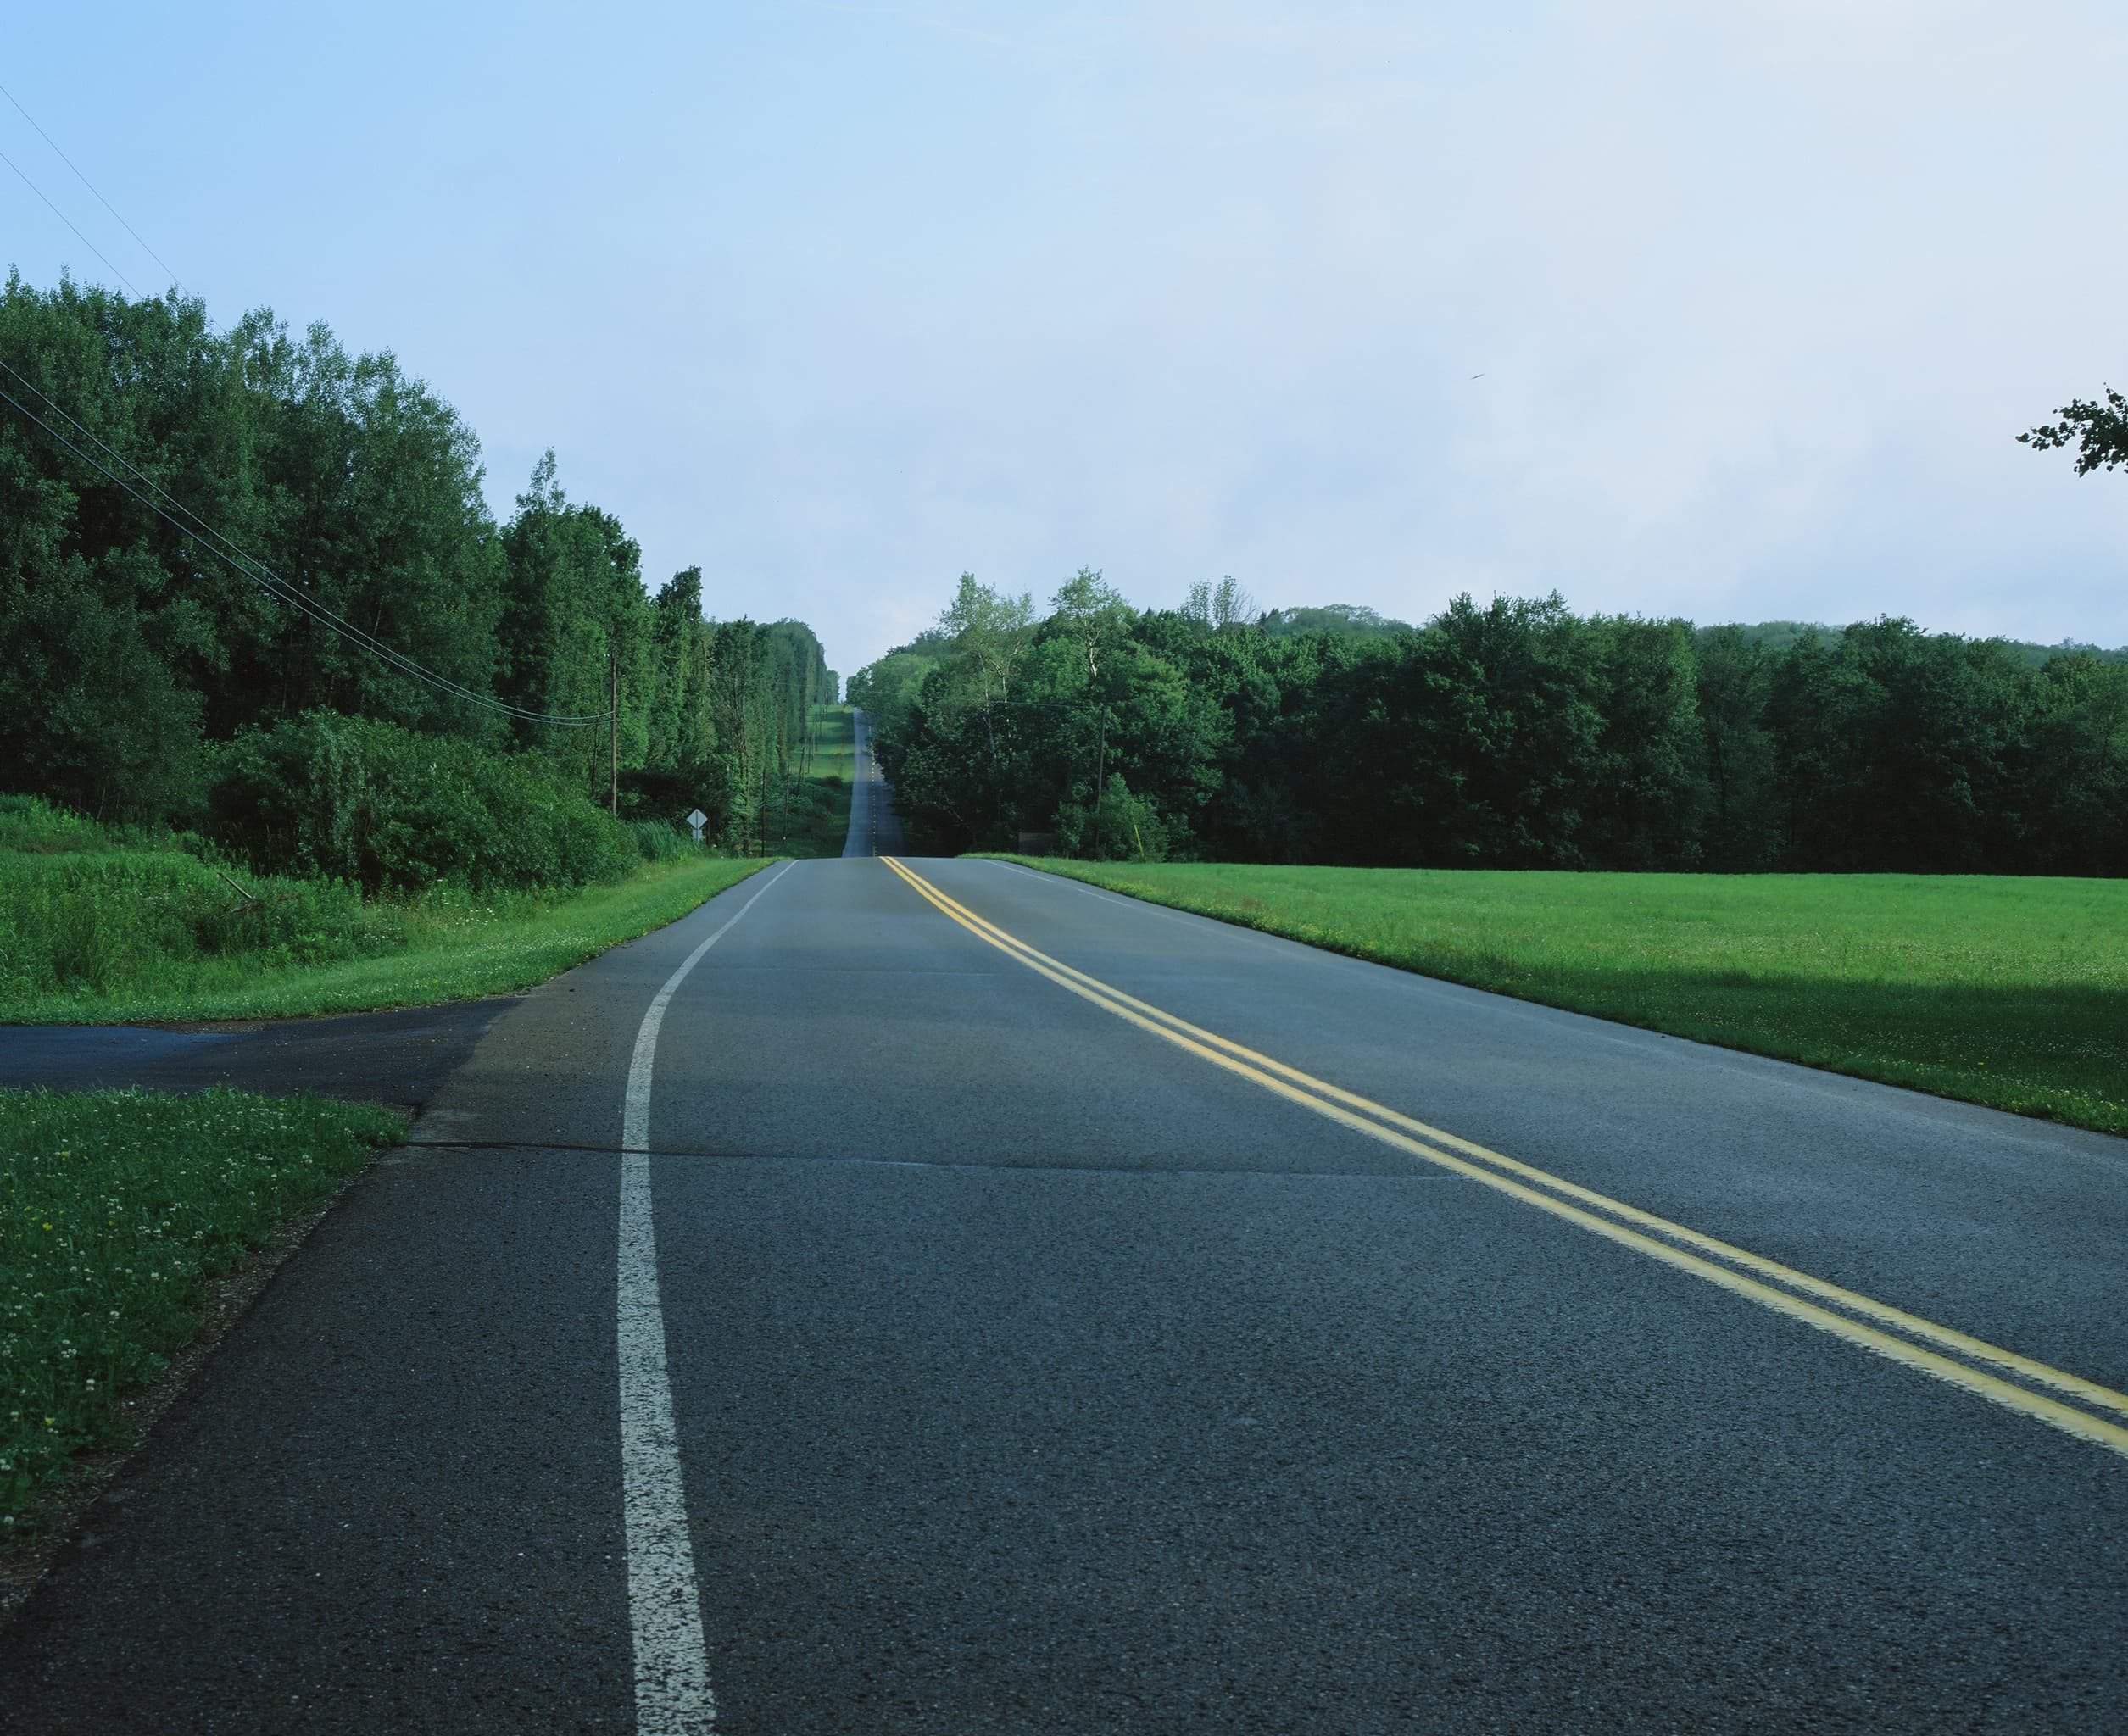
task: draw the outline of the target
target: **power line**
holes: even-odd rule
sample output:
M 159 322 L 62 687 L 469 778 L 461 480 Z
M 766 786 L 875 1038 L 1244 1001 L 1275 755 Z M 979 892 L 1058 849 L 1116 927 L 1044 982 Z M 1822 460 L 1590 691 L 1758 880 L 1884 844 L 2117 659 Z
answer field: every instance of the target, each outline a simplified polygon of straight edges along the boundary
M 134 295 L 140 293 L 125 275 L 36 184 L 25 171 L 3 153 L 0 153 L 0 162 L 4 162 L 59 219 Z
M 0 368 L 78 431 L 132 472 L 140 481 L 200 527 L 193 528 L 59 431 L 3 387 L 0 398 L 57 442 L 223 563 L 259 586 L 270 597 L 291 607 L 398 670 L 465 703 L 515 720 L 561 727 L 584 727 L 607 722 L 611 712 L 573 715 L 539 712 L 497 700 L 429 669 L 333 612 L 264 565 L 172 497 L 142 470 L 114 450 L 3 360 Z
M 4 86 L 0 86 L 0 92 L 40 136 L 106 209 L 163 270 L 181 292 L 183 287 L 175 273 L 130 225 L 19 102 Z
M 171 504 L 202 526 L 194 530 L 58 431 L 2 388 L 0 400 L 9 404 L 58 442 L 148 509 L 280 602 L 288 605 L 399 671 L 467 703 L 517 720 L 565 727 L 581 727 L 606 722 L 609 712 L 570 716 L 536 711 L 491 698 L 430 669 L 341 617 L 266 568 L 175 500 Z M 56 412 L 108 452 L 111 449 L 55 404 Z M 130 463 L 148 487 L 171 498 Z M 2 362 L 0 366 L 19 381 L 21 375 Z M 48 404 L 53 401 L 31 386 L 28 388 Z

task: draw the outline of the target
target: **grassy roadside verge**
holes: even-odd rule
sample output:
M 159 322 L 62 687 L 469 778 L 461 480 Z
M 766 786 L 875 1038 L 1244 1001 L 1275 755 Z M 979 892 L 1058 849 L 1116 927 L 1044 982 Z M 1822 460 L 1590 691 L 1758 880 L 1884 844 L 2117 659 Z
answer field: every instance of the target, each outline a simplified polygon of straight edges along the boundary
M 202 1329 L 212 1283 L 271 1244 L 282 1225 L 326 1204 L 346 1180 L 404 1131 L 398 1117 L 376 1106 L 256 1097 L 219 1088 L 187 1098 L 132 1092 L 73 1093 L 0 1089 L 0 1550 L 23 1530 L 39 1497 L 64 1483 L 77 1454 L 127 1444 L 133 1430 L 127 1394 L 161 1374 Z
M 817 705 L 812 709 L 816 737 L 805 761 L 805 776 L 791 779 L 785 797 L 770 810 L 768 845 L 777 854 L 800 858 L 839 857 L 846 841 L 854 773 L 854 723 L 851 708 L 844 705 Z
M 1422 974 L 1718 1044 L 2115 1134 L 2128 1134 L 2128 882 L 1992 876 L 1727 876 L 1267 867 L 1218 864 L 1105 863 L 1014 857 L 1026 865 Z
M 393 929 L 362 955 L 310 962 L 300 947 L 168 957 L 150 946 L 96 983 L 0 996 L 0 1023 L 107 1023 L 294 1016 L 429 1004 L 517 991 L 536 984 L 610 947 L 671 922 L 766 864 L 764 860 L 693 856 L 649 864 L 627 880 L 561 896 L 526 893 L 476 894 L 446 887 L 382 911 Z M 151 887 L 131 902 L 155 898 Z

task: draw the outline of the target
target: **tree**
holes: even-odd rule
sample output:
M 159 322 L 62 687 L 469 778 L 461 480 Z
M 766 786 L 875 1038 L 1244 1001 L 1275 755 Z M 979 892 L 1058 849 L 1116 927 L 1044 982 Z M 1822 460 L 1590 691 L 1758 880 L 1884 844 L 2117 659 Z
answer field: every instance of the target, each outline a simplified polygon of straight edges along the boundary
M 983 728 L 994 781 L 1002 771 L 1003 750 L 1000 737 L 1000 715 L 1010 700 L 1013 672 L 1031 634 L 1034 616 L 1031 592 L 1011 597 L 980 584 L 971 572 L 962 572 L 954 603 L 940 615 L 939 629 L 949 637 L 952 650 L 967 670 L 971 703 Z
M 1086 694 L 1095 705 L 1096 738 L 1093 776 L 1095 805 L 1093 826 L 1095 854 L 1100 854 L 1106 785 L 1106 745 L 1109 711 L 1100 667 L 1103 653 L 1128 632 L 1135 615 L 1120 594 L 1105 582 L 1099 570 L 1083 567 L 1054 594 L 1052 624 L 1057 626 L 1061 637 L 1074 646 L 1083 662 Z
M 1765 715 L 1771 659 L 1763 643 L 1747 637 L 1741 626 L 1729 625 L 1701 631 L 1696 645 L 1697 698 L 1707 801 L 1702 844 L 1707 865 L 1719 871 L 1742 871 L 1770 868 L 1777 861 L 1780 843 L 1778 810 L 1774 798 L 1773 745 Z
M 2107 387 L 2104 403 L 2077 399 L 2057 410 L 2060 421 L 2041 425 L 2015 437 L 2042 452 L 2075 445 L 2079 448 L 2075 469 L 2080 476 L 2095 470 L 2128 466 L 2128 398 Z
M 1225 576 L 1216 587 L 1205 581 L 1193 582 L 1181 614 L 1214 632 L 1230 627 L 1254 625 L 1260 616 L 1254 597 L 1230 576 Z

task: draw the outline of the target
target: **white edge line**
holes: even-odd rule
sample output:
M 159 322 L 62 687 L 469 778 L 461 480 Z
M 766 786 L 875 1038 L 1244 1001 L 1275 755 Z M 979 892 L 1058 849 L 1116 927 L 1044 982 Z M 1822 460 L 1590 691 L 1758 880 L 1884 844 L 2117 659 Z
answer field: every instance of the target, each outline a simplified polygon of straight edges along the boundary
M 617 1334 L 621 1457 L 627 1578 L 633 1657 L 637 1729 L 640 1736 L 698 1736 L 712 1729 L 716 1716 L 684 1494 L 669 1373 L 652 1211 L 648 1143 L 649 1111 L 656 1043 L 664 1014 L 675 992 L 704 956 L 790 868 L 788 861 L 760 885 L 736 913 L 700 943 L 666 982 L 643 1018 L 632 1058 L 624 1104 L 617 1260 Z

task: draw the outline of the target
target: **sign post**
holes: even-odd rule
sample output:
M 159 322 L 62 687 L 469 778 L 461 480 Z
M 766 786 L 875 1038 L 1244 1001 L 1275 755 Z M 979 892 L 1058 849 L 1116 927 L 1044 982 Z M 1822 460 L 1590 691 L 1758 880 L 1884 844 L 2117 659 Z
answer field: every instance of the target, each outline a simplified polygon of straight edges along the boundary
M 699 844 L 704 840 L 704 828 L 708 816 L 699 807 L 691 810 L 685 819 L 692 830 L 693 840 Z

